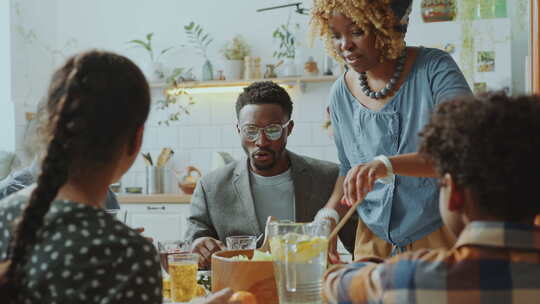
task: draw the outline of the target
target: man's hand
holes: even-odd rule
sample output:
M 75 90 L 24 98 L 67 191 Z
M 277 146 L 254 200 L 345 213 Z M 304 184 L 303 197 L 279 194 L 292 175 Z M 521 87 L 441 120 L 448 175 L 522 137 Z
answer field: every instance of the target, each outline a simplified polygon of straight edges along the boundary
M 204 269 L 209 269 L 211 264 L 211 255 L 216 252 L 226 249 L 226 246 L 220 241 L 210 237 L 202 237 L 197 239 L 193 242 L 192 249 L 192 253 L 199 254 L 200 258 L 199 259 L 199 268 Z

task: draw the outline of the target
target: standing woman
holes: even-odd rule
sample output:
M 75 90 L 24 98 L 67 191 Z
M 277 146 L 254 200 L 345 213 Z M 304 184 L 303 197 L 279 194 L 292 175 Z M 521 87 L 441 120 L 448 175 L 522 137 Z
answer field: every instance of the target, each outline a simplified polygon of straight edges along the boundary
M 429 160 L 416 152 L 419 141 L 417 134 L 428 120 L 433 109 L 437 104 L 457 96 L 471 94 L 468 84 L 452 57 L 441 50 L 419 47 L 407 47 L 404 40 L 411 8 L 411 0 L 314 0 L 311 23 L 314 32 L 322 37 L 328 52 L 347 66 L 347 71 L 334 84 L 330 97 L 331 120 L 340 163 L 340 176 L 337 180 L 333 195 L 318 216 L 338 220 L 356 201 L 363 200 L 358 209 L 359 218 L 355 246 L 355 259 L 370 258 L 384 258 L 401 251 L 419 248 L 450 248 L 456 239 L 443 225 L 437 208 L 438 189 L 436 184 L 434 168 Z M 340 204 L 343 196 L 346 202 Z
M 109 185 L 119 179 L 130 167 L 138 154 L 150 105 L 149 87 L 141 71 L 127 58 L 107 52 L 92 51 L 72 57 L 54 75 L 48 92 L 47 105 L 48 120 L 46 130 L 47 146 L 37 183 L 6 198 L 0 204 L 0 295 L 3 303 L 72 303 L 162 303 L 161 271 L 157 253 L 149 241 L 104 211 L 104 203 Z

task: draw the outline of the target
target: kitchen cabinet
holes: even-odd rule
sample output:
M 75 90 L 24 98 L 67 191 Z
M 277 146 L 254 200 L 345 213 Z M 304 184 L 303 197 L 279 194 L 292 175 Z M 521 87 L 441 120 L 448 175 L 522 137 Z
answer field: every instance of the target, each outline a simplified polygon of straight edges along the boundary
M 179 240 L 183 239 L 187 226 L 187 218 L 189 215 L 189 204 L 190 196 L 182 195 L 122 195 L 118 196 L 121 207 L 121 211 L 117 217 L 122 220 L 129 226 L 133 228 L 144 228 L 143 235 L 154 239 L 154 243 L 160 240 Z
M 142 235 L 153 238 L 155 244 L 160 240 L 183 240 L 187 227 L 187 221 L 190 211 L 190 205 L 191 195 L 166 194 L 148 195 L 117 195 L 122 210 L 117 214 L 117 218 L 133 228 L 143 227 L 145 229 Z M 338 251 L 344 261 L 350 262 L 352 257 L 343 246 L 340 241 L 338 244 Z

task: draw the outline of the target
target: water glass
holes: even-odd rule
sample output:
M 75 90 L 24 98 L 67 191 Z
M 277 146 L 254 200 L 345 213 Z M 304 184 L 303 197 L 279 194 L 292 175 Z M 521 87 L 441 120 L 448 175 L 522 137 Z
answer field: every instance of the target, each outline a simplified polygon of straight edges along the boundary
M 171 297 L 173 302 L 188 302 L 196 296 L 197 286 L 197 275 L 199 254 L 182 253 L 180 254 L 172 254 L 168 256 L 168 264 L 171 288 Z
M 257 240 L 256 236 L 244 235 L 242 236 L 230 236 L 226 238 L 226 243 L 228 251 L 229 250 L 243 250 L 256 249 L 257 244 Z

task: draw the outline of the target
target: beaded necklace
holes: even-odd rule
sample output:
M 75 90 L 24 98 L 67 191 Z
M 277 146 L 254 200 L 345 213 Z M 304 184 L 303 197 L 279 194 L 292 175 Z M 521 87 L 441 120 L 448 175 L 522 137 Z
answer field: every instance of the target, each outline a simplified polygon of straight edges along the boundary
M 366 72 L 360 72 L 359 81 L 360 88 L 363 93 L 368 97 L 375 99 L 383 99 L 393 90 L 403 71 L 406 59 L 407 51 L 405 49 L 398 59 L 395 72 L 388 82 L 385 87 L 380 90 L 376 92 L 371 89 L 368 84 Z

